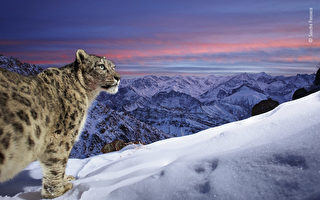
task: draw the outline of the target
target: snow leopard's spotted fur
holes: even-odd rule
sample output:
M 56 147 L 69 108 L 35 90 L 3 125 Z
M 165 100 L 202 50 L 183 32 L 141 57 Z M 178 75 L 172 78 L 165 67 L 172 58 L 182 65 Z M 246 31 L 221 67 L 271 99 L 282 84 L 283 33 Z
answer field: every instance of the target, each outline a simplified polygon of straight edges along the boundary
M 80 49 L 76 52 L 76 58 L 74 62 L 61 68 L 50 68 L 35 76 L 26 77 L 0 68 L 0 182 L 6 181 L 14 176 L 31 162 L 38 159 L 43 169 L 43 177 L 41 194 L 43 198 L 53 198 L 61 195 L 72 188 L 72 183 L 68 182 L 74 177 L 65 175 L 65 170 L 69 154 L 78 136 L 86 117 L 86 112 L 92 101 L 98 94 L 99 92 L 104 90 L 110 93 L 117 93 L 120 78 L 119 74 L 115 71 L 115 65 L 110 61 L 102 57 L 91 55 Z

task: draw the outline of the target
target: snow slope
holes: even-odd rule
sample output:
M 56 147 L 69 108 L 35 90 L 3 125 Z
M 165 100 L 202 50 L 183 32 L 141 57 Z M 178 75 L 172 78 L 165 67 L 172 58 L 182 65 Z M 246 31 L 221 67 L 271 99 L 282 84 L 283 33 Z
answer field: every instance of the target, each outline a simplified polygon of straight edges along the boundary
M 244 120 L 227 124 L 200 132 L 196 134 L 183 137 L 167 139 L 145 146 L 129 146 L 121 151 L 92 157 L 85 159 L 69 159 L 67 173 L 76 176 L 73 189 L 57 199 L 74 199 L 151 200 L 172 200 L 241 199 L 245 200 L 264 199 L 320 199 L 320 114 L 320 93 L 318 92 L 304 98 L 282 104 L 273 111 Z M 3 199 L 40 199 L 41 170 L 38 163 L 34 162 L 25 169 L 18 177 L 7 183 L 0 185 L 0 196 L 12 195 Z

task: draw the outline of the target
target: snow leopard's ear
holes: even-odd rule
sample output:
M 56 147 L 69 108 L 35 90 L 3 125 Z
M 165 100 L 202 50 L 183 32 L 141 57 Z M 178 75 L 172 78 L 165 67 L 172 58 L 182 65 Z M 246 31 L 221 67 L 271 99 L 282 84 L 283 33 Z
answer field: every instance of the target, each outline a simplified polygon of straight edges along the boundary
M 84 60 L 88 58 L 86 57 L 90 56 L 82 49 L 78 49 L 76 53 L 76 59 L 79 64 L 82 63 L 83 63 Z

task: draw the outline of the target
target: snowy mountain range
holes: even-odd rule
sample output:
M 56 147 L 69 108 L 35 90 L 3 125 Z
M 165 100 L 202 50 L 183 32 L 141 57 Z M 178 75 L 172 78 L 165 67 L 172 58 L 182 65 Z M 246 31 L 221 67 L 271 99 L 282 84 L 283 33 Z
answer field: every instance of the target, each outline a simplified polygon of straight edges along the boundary
M 88 115 L 88 119 L 79 141 L 75 144 L 70 157 L 81 158 L 99 154 L 102 147 L 116 139 L 120 139 L 126 142 L 133 141 L 141 142 L 146 144 L 174 136 L 189 135 L 210 128 L 249 117 L 253 106 L 262 100 L 271 98 L 281 103 L 291 100 L 292 94 L 296 89 L 312 85 L 315 75 L 299 75 L 290 77 L 272 76 L 264 73 L 252 74 L 245 73 L 231 76 L 176 76 L 172 77 L 166 76 L 147 76 L 138 78 L 122 79 L 119 91 L 116 95 L 101 94 L 93 104 Z M 40 67 L 22 63 L 16 59 L 0 56 L 0 67 L 26 75 L 34 75 L 44 69 Z
M 192 135 L 167 139 L 147 145 L 131 145 L 120 151 L 91 157 L 86 159 L 69 159 L 66 173 L 76 177 L 72 189 L 57 199 L 80 200 L 86 200 L 90 199 L 101 200 L 109 199 L 116 200 L 213 200 L 255 200 L 259 199 L 304 200 L 315 200 L 320 199 L 320 114 L 320 91 L 300 99 L 284 103 L 270 112 L 243 120 L 208 129 Z M 33 162 L 13 180 L 0 185 L 0 196 L 6 200 L 40 199 L 41 180 L 42 176 L 39 162 Z
M 111 95 L 103 94 L 99 97 L 99 101 L 103 102 L 115 110 L 121 112 L 129 114 L 143 122 L 153 126 L 172 136 L 188 135 L 212 127 L 247 118 L 250 116 L 252 107 L 259 102 L 266 99 L 271 98 L 281 103 L 291 100 L 293 94 L 296 89 L 312 85 L 316 75 L 299 75 L 290 77 L 278 76 L 271 76 L 265 73 L 251 74 L 243 73 L 238 75 L 228 76 L 207 76 L 203 77 L 181 76 L 168 77 L 166 76 L 147 76 L 140 78 L 122 80 L 119 91 L 116 95 Z

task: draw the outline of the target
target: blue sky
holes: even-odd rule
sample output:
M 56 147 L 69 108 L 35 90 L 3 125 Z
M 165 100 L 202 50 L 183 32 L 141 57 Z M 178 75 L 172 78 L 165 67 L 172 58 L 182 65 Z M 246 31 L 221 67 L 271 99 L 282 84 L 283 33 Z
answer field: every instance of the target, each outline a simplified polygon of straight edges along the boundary
M 244 72 L 266 72 L 272 74 L 291 75 L 299 73 L 312 73 L 316 71 L 316 65 L 320 60 L 320 44 L 319 40 L 320 26 L 320 4 L 317 0 L 291 1 L 287 0 L 251 1 L 225 0 L 221 1 L 213 0 L 182 1 L 126 0 L 122 1 L 96 0 L 42 1 L 4 0 L 0 9 L 0 54 L 16 57 L 25 62 L 43 65 L 51 65 L 60 66 L 74 61 L 74 54 L 77 49 L 81 48 L 92 54 L 103 55 L 115 62 L 123 75 L 132 76 L 151 74 L 159 75 L 182 74 L 194 75 L 203 74 L 226 74 Z M 312 43 L 308 42 L 310 31 L 310 23 L 312 27 Z M 309 22 L 310 8 L 312 8 L 312 23 Z

